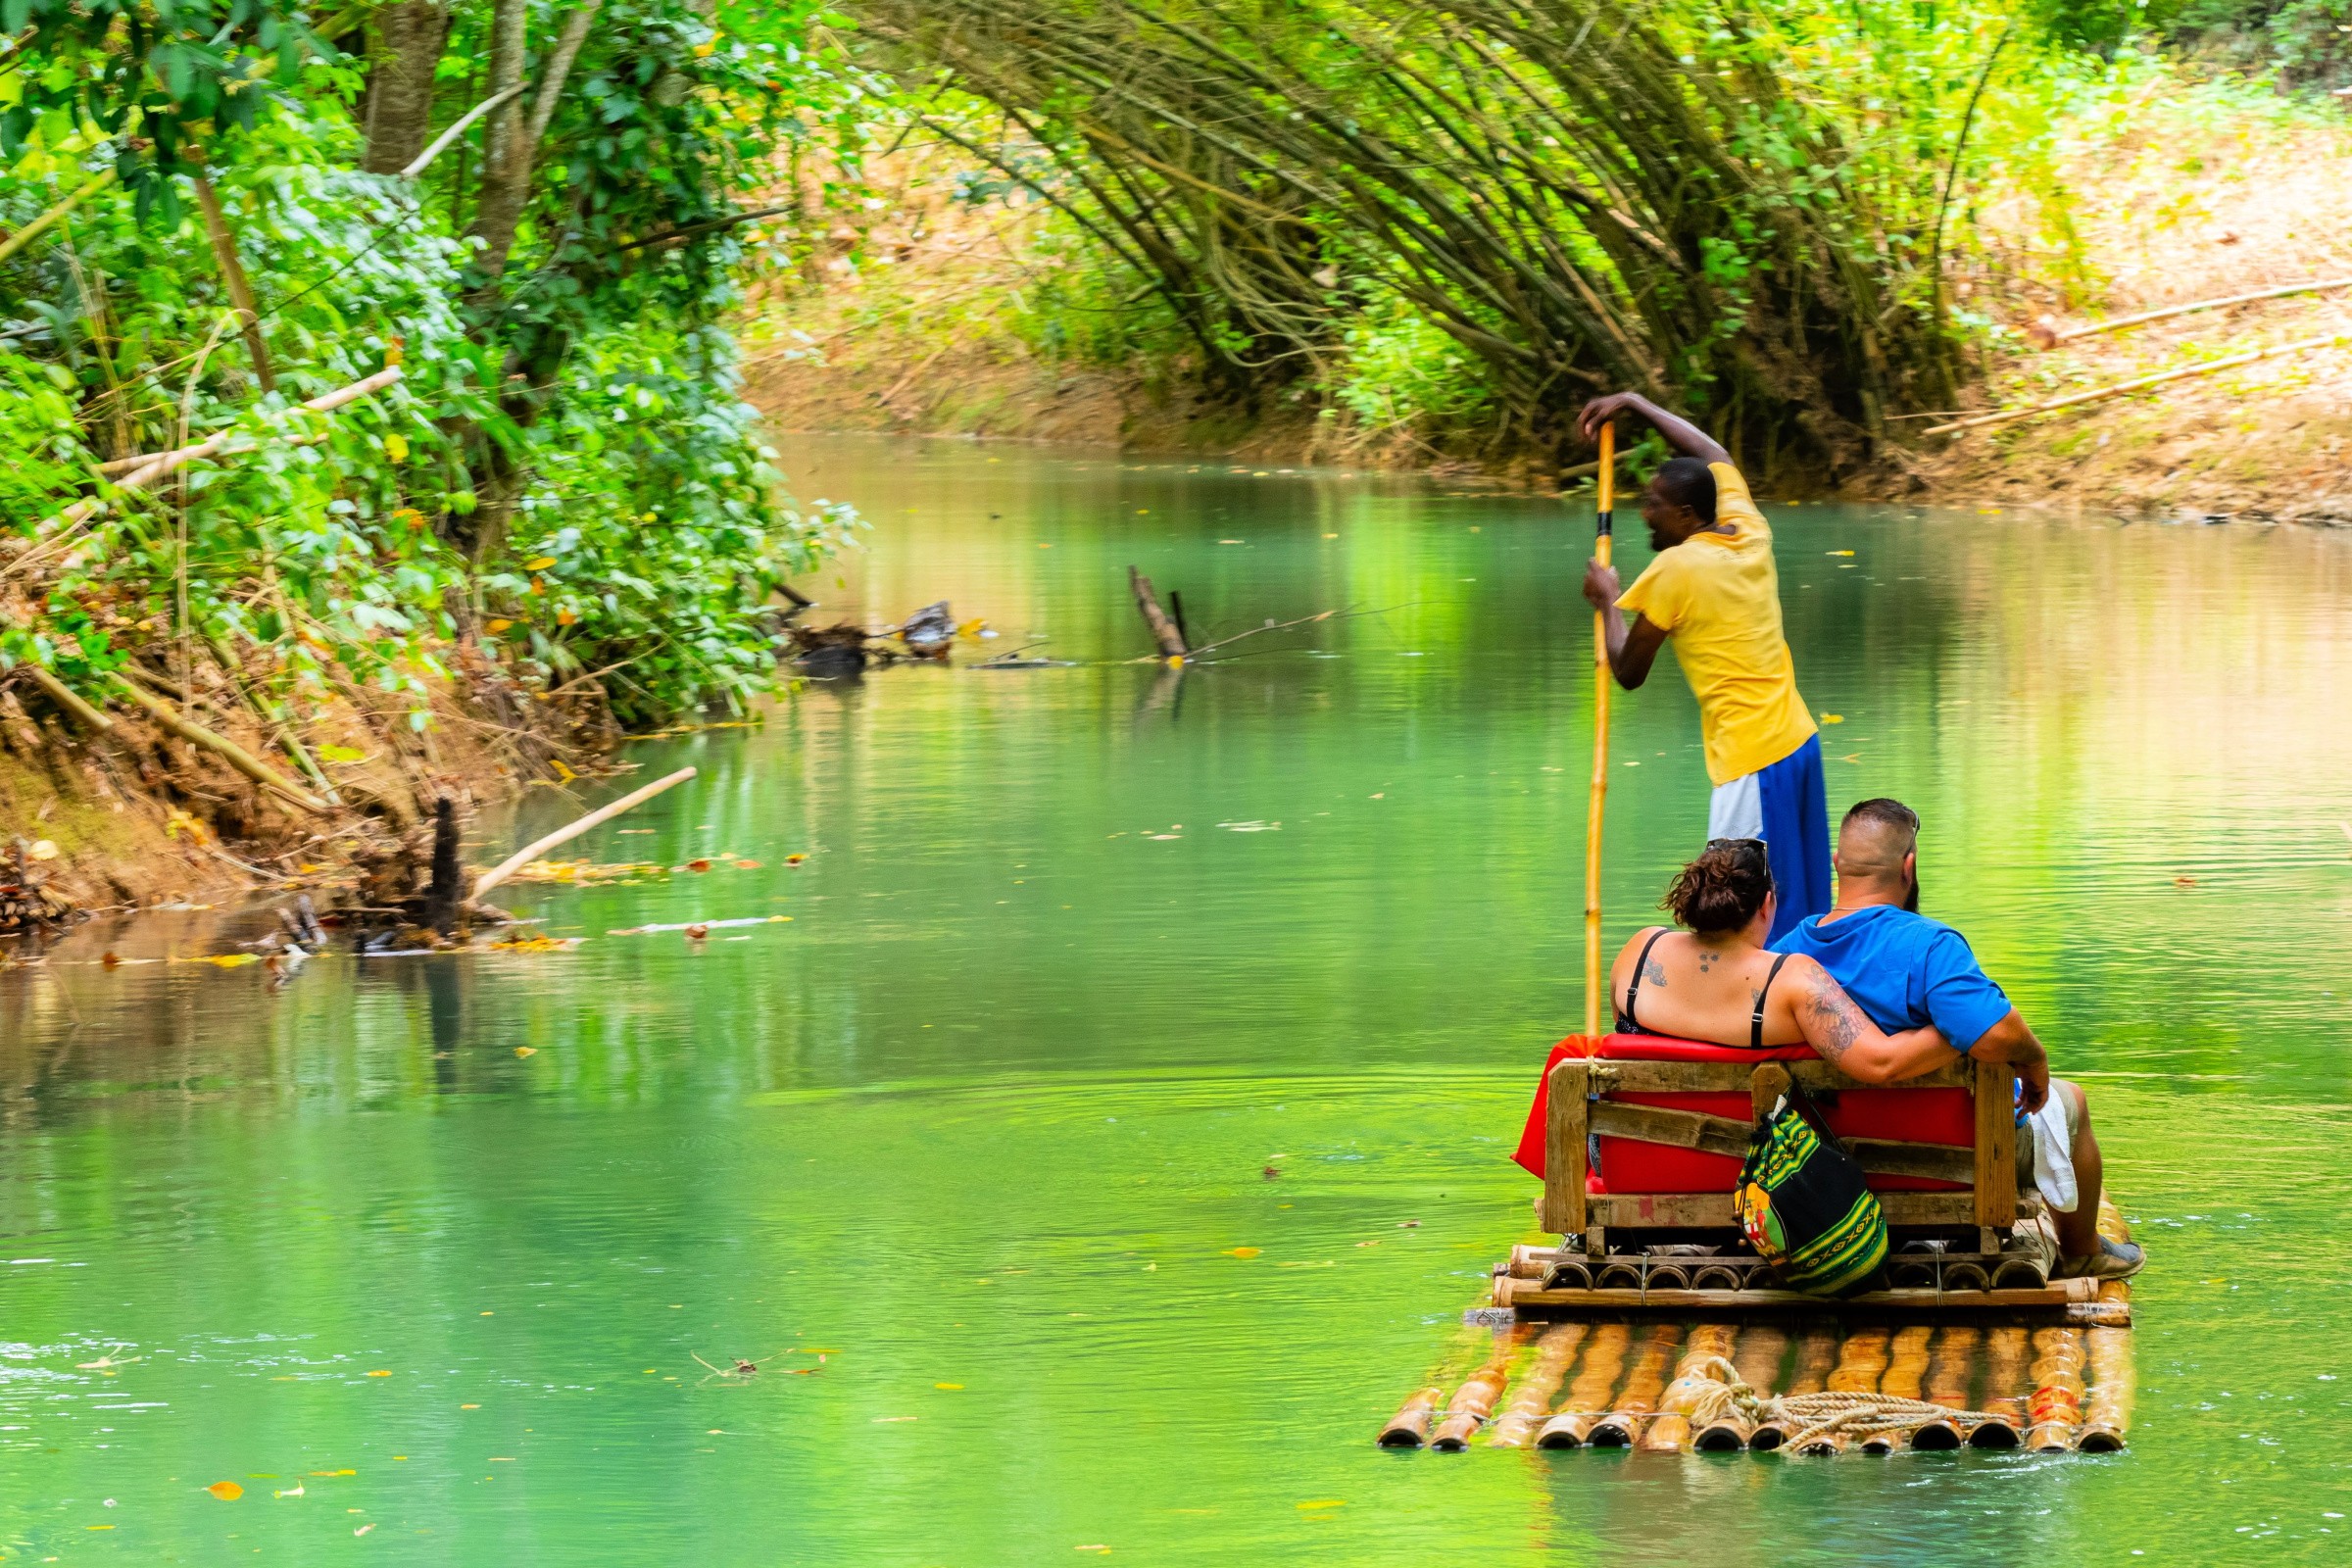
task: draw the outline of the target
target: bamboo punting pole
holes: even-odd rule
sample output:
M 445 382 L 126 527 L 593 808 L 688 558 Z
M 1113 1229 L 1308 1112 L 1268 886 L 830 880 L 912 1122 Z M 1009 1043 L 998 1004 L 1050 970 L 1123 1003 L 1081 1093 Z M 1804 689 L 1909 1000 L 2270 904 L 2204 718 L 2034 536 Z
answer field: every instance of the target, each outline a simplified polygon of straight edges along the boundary
M 1927 1376 L 1925 1398 L 1956 1410 L 1968 1410 L 1972 1366 L 1982 1334 L 1975 1326 L 1951 1325 L 1938 1330 Z M 1910 1444 L 1916 1449 L 1944 1450 L 1960 1447 L 1965 1437 L 1958 1423 L 1947 1419 L 1932 1422 L 1913 1431 Z
M 1607 1323 L 1593 1329 L 1583 1361 L 1565 1398 L 1563 1410 L 1542 1426 L 1536 1445 L 1542 1448 L 1574 1447 L 1582 1445 L 1608 1406 L 1623 1370 L 1632 1333 L 1624 1323 Z
M 1586 1434 L 1586 1441 L 1595 1446 L 1631 1446 L 1639 1440 L 1664 1390 L 1677 1344 L 1683 1335 L 1679 1324 L 1662 1323 L 1655 1326 L 1642 1347 L 1611 1410 Z
M 1818 1327 L 1806 1332 L 1799 1342 L 1792 1370 L 1785 1393 L 1791 1396 L 1824 1392 L 1827 1378 L 1838 1360 L 1838 1340 L 1834 1329 Z M 1761 1451 L 1774 1449 L 1786 1443 L 1792 1430 L 1788 1422 L 1769 1420 L 1758 1425 L 1749 1436 L 1749 1447 Z
M 1595 1040 L 1602 1034 L 1603 973 L 1601 956 L 1601 853 L 1607 777 L 1609 718 L 1613 675 L 1608 659 L 1605 616 L 1613 612 L 1595 611 L 1593 621 L 1595 660 L 1593 767 L 1589 796 L 1586 884 L 1585 967 L 1586 995 L 1585 1035 Z M 1594 560 L 1606 567 L 1612 561 L 1614 460 L 1614 428 L 1612 420 L 1602 422 L 1599 434 Z
M 2077 1446 L 2085 1452 L 2111 1452 L 2124 1448 L 2133 1396 L 2133 1370 L 2129 1328 L 2091 1328 L 2085 1334 L 2090 1382 Z
M 1777 1327 L 1762 1325 L 1740 1329 L 1731 1358 L 1740 1380 L 1764 1396 L 1774 1393 L 1788 1343 L 1788 1335 Z M 1730 1451 L 1747 1446 L 1753 1428 L 1745 1415 L 1736 1411 L 1713 1420 L 1693 1435 L 1692 1446 L 1703 1451 Z
M 1492 1359 L 1466 1379 L 1451 1396 L 1429 1444 L 1435 1451 L 1460 1451 L 1467 1447 L 1469 1440 L 1491 1417 L 1494 1403 L 1507 1385 L 1511 1364 L 1520 1343 L 1515 1332 L 1500 1337 Z
M 1511 1399 L 1489 1433 L 1490 1447 L 1520 1447 L 1528 1445 L 1546 1416 L 1553 1396 L 1558 1393 L 1588 1330 L 1585 1324 L 1570 1322 L 1550 1326 L 1539 1340 L 1530 1365 L 1512 1395 Z
M 2034 1388 L 2029 1412 L 2031 1423 L 2026 1446 L 2042 1451 L 2070 1448 L 2082 1423 L 2083 1349 L 2082 1329 L 2050 1328 L 2034 1332 L 2033 1344 L 2037 1356 L 2031 1370 Z
M 1690 1448 L 1693 1434 L 1690 1417 L 1702 1397 L 1712 1397 L 1724 1387 L 1721 1378 L 1703 1364 L 1730 1357 L 1736 1329 L 1729 1324 L 1701 1324 L 1692 1328 L 1676 1367 L 1674 1380 L 1659 1400 L 1659 1412 L 1649 1423 L 1639 1445 L 1643 1451 L 1682 1452 Z
M 1981 1409 L 2002 1418 L 1976 1426 L 1967 1434 L 1970 1446 L 1980 1448 L 2014 1448 L 2021 1443 L 2029 1407 L 2028 1362 L 2029 1331 L 2022 1327 L 2002 1327 L 1991 1330 L 1987 1336 L 1986 1366 Z

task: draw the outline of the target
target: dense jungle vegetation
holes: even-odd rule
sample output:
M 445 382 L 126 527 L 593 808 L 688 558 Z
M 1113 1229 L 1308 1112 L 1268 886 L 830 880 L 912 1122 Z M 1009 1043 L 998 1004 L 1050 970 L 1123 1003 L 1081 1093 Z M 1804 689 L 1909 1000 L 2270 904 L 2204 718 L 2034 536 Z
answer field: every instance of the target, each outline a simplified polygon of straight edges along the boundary
M 1440 9 L 1334 0 L 842 0 L 842 15 L 804 0 L 402 0 L 317 11 L 279 0 L 0 0 L 0 660 L 101 701 L 127 675 L 191 692 L 208 664 L 277 719 L 338 686 L 422 693 L 436 676 L 498 671 L 543 693 L 589 693 L 624 725 L 740 697 L 771 679 L 770 599 L 856 526 L 842 508 L 794 504 L 738 393 L 733 322 L 746 287 L 791 290 L 888 265 L 871 170 L 926 147 L 959 159 L 958 202 L 1042 211 L 1052 270 L 1021 294 L 1023 327 L 1080 360 L 1151 363 L 1239 412 L 1303 407 L 1367 435 L 1407 426 L 1455 452 L 1574 466 L 1567 416 L 1591 393 L 1630 384 L 1700 414 L 1763 470 L 1837 475 L 1900 457 L 1904 417 L 1954 404 L 2000 333 L 1979 206 L 1993 185 L 2037 204 L 2042 249 L 2064 274 L 2070 195 L 2049 159 L 2054 124 L 2103 95 L 2163 90 L 2186 57 L 2255 92 L 2328 88 L 2344 75 L 2347 0 L 1700 0 L 1628 6 L 1468 0 Z M 323 414 L 300 406 L 358 385 L 366 394 Z M 202 461 L 134 462 L 205 444 Z

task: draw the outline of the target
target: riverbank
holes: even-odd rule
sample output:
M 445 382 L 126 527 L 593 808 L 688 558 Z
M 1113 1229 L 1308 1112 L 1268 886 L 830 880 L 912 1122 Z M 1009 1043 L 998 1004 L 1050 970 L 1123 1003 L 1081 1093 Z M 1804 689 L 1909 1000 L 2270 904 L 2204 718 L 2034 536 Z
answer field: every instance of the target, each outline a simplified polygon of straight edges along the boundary
M 881 213 L 807 280 L 757 300 L 748 320 L 747 395 L 779 431 L 886 431 L 1077 444 L 1273 463 L 1476 469 L 1497 480 L 1549 486 L 1548 463 L 1497 433 L 1442 429 L 1425 418 L 1384 424 L 1364 417 L 1308 375 L 1250 408 L 1205 397 L 1184 357 L 1092 351 L 1039 296 L 1066 284 L 1075 264 L 1039 208 L 968 208 L 940 198 L 944 168 L 912 159 L 893 172 Z M 1976 243 L 1952 264 L 1953 309 L 1983 320 L 1972 385 L 1958 410 L 1896 421 L 1910 431 L 2352 330 L 2352 288 L 2270 299 L 2048 345 L 2046 336 L 2146 312 L 2352 273 L 2352 136 L 2340 110 L 2208 84 L 2201 92 L 2139 91 L 2056 134 L 2034 179 L 1981 192 Z M 1759 482 L 1780 495 L 2046 508 L 2136 516 L 2352 522 L 2352 485 L 2337 459 L 2352 435 L 2352 335 L 2328 345 L 1956 437 L 1900 433 L 1875 463 L 1849 475 L 1777 474 Z

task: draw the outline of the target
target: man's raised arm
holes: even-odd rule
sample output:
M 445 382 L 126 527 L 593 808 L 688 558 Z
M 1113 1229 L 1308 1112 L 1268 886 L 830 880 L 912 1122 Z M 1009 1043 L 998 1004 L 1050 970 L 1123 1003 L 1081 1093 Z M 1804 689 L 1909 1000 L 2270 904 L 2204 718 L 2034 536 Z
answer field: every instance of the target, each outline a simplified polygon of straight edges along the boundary
M 1691 422 L 1665 410 L 1640 394 L 1629 391 L 1592 400 L 1587 404 L 1579 416 L 1579 429 L 1588 441 L 1596 441 L 1600 424 L 1628 411 L 1647 420 L 1680 453 L 1708 464 L 1731 464 L 1732 458 L 1726 449 Z

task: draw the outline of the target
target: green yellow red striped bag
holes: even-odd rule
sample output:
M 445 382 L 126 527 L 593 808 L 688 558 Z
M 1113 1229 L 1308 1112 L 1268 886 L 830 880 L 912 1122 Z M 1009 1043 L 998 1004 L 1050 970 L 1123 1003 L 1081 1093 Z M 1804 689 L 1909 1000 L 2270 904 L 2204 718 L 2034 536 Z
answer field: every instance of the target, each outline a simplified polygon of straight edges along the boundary
M 1740 1221 L 1748 1241 L 1788 1288 L 1820 1297 L 1842 1297 L 1867 1289 L 1882 1271 L 1890 1246 L 1883 1208 L 1867 1188 L 1861 1168 L 1829 1129 L 1802 1090 L 1792 1087 L 1752 1131 L 1734 1200 Z

